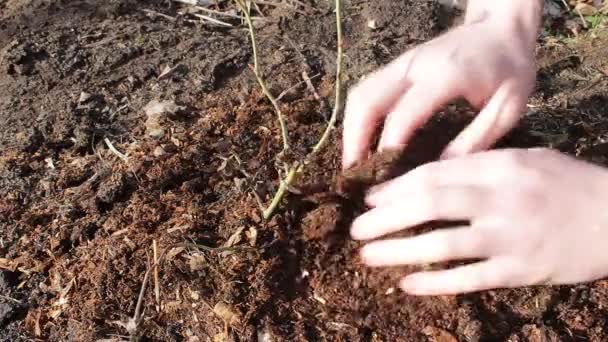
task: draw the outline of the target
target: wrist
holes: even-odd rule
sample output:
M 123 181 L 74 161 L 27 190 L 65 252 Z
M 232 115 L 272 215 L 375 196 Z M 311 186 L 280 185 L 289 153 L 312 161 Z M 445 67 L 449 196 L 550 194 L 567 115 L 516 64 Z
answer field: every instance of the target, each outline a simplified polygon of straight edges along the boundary
M 505 33 L 516 35 L 522 42 L 526 49 L 533 50 L 540 28 L 542 20 L 542 13 L 544 0 L 469 0 L 465 18 L 465 24 L 473 24 L 479 22 L 485 22 L 490 23 Z

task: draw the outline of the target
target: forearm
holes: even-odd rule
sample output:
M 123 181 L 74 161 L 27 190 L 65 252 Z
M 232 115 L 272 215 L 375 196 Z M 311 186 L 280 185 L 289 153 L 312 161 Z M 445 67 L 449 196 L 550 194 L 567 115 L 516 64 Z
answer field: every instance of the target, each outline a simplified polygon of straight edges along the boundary
M 500 26 L 505 30 L 511 30 L 521 37 L 528 48 L 533 49 L 541 24 L 544 0 L 469 0 L 466 12 L 465 24 L 483 20 L 490 20 Z

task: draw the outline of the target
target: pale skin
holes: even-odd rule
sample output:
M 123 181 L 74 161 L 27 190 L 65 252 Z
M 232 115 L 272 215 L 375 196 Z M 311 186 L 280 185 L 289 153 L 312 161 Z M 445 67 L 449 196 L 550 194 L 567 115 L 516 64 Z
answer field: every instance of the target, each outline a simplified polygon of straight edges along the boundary
M 451 295 L 500 288 L 509 288 L 545 284 L 572 284 L 597 280 L 608 276 L 608 253 L 603 251 L 608 244 L 608 170 L 547 149 L 514 149 L 490 150 L 493 145 L 516 125 L 524 111 L 535 82 L 534 45 L 540 24 L 543 0 L 470 0 L 464 24 L 437 38 L 415 48 L 363 80 L 350 92 L 345 111 L 343 138 L 343 167 L 347 168 L 369 156 L 372 139 L 380 122 L 385 124 L 380 136 L 379 150 L 402 147 L 431 116 L 450 100 L 463 97 L 480 110 L 472 123 L 448 145 L 439 161 L 423 165 L 404 175 L 371 190 L 365 200 L 371 209 L 356 219 L 351 228 L 352 238 L 367 242 L 361 252 L 362 260 L 369 266 L 382 267 L 464 260 L 480 260 L 456 268 L 411 274 L 400 281 L 400 288 L 413 295 Z M 466 221 L 469 225 L 439 230 L 408 238 L 386 239 L 386 235 L 434 220 Z

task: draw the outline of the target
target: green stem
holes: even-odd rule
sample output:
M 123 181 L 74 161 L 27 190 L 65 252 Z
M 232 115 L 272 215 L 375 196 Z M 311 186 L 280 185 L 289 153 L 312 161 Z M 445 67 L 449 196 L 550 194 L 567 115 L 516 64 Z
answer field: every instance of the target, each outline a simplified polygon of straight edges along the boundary
M 327 143 L 332 132 L 335 127 L 335 123 L 339 112 L 341 108 L 342 88 L 341 80 L 342 70 L 343 48 L 342 22 L 341 11 L 341 0 L 335 0 L 335 4 L 337 31 L 337 59 L 335 91 L 335 102 L 332 114 L 326 128 L 317 144 L 313 147 L 312 151 L 305 157 L 304 162 L 297 166 L 292 167 L 284 180 L 282 180 L 279 188 L 268 208 L 263 213 L 264 219 L 268 220 L 273 214 L 287 192 L 288 188 L 294 181 L 298 173 L 301 173 L 305 165 L 307 165 L 311 158 L 319 152 Z
M 303 169 L 300 167 L 298 168 L 292 167 L 284 180 L 282 180 L 278 190 L 275 195 L 272 201 L 268 207 L 263 213 L 264 220 L 270 219 L 276 210 L 281 201 L 287 192 L 288 188 L 294 181 L 297 173 Z

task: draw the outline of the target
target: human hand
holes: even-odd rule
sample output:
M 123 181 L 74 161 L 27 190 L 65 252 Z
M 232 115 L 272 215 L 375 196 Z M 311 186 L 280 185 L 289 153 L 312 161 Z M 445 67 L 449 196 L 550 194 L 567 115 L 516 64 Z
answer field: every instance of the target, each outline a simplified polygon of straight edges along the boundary
M 373 267 L 407 265 L 441 262 L 458 259 L 483 260 L 447 270 L 415 273 L 403 278 L 399 286 L 405 291 L 417 295 L 449 295 L 498 288 L 508 288 L 541 284 L 571 284 L 595 280 L 608 276 L 608 171 L 604 168 L 572 158 L 555 151 L 544 149 L 519 150 L 511 149 L 476 153 L 458 158 L 444 160 L 424 165 L 375 189 L 366 199 L 373 209 L 356 219 L 351 227 L 351 235 L 358 240 L 373 239 L 426 222 L 441 220 L 470 222 L 469 226 L 439 230 L 408 238 L 381 240 L 369 243 L 360 251 L 365 264 Z
M 372 139 L 380 122 L 386 120 L 379 144 L 379 149 L 396 148 L 406 144 L 417 129 L 423 125 L 442 106 L 455 99 L 463 97 L 477 108 L 483 108 L 478 116 L 445 150 L 444 157 L 451 157 L 487 149 L 514 127 L 524 110 L 529 96 L 533 89 L 536 74 L 533 53 L 537 29 L 536 14 L 529 19 L 521 19 L 533 12 L 527 7 L 535 6 L 535 11 L 540 13 L 538 2 L 527 0 L 499 0 L 490 2 L 482 1 L 472 2 L 474 10 L 465 24 L 407 52 L 357 85 L 349 94 L 345 110 L 343 137 L 343 167 L 348 168 L 368 155 Z

